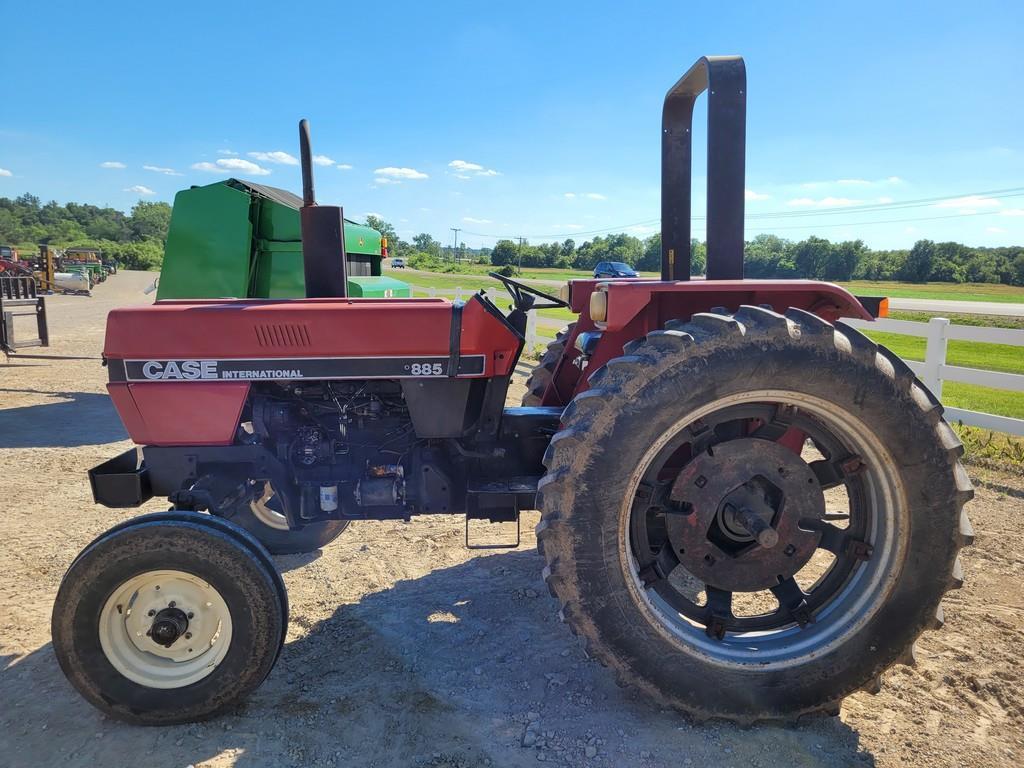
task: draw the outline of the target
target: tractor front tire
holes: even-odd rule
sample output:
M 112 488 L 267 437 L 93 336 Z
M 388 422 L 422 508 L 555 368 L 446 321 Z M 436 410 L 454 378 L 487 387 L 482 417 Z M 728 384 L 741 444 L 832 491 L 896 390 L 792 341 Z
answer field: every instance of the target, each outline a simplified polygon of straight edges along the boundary
M 539 486 L 538 545 L 546 562 L 544 576 L 565 621 L 592 657 L 614 670 L 620 682 L 699 719 L 719 718 L 740 723 L 792 722 L 807 714 L 836 714 L 844 697 L 858 690 L 877 692 L 883 671 L 895 663 L 912 664 L 914 642 L 924 630 L 941 627 L 943 593 L 963 584 L 958 550 L 974 538 L 963 508 L 974 492 L 959 459 L 963 447 L 942 416 L 942 407 L 898 357 L 843 323 L 834 326 L 800 309 L 781 315 L 762 308 L 742 307 L 735 315 L 699 314 L 636 341 L 589 378 L 590 388 L 571 401 L 544 458 L 547 471 Z M 833 487 L 848 500 L 845 514 L 825 511 Z M 827 562 L 807 578 L 796 567 Z
M 572 323 L 556 334 L 556 338 L 548 344 L 545 352 L 541 359 L 531 373 L 526 382 L 527 393 L 522 398 L 521 406 L 537 406 L 541 404 L 543 396 L 548 384 L 551 380 L 557 364 L 565 349 L 566 341 L 571 335 L 576 323 Z
M 62 581 L 54 606 L 51 627 L 55 654 L 66 677 L 88 701 L 110 717 L 135 724 L 164 725 L 204 720 L 231 708 L 258 687 L 272 668 L 283 644 L 287 620 L 287 595 L 267 553 L 245 533 L 226 522 L 197 513 L 171 512 L 138 518 L 115 527 L 95 540 L 75 559 Z

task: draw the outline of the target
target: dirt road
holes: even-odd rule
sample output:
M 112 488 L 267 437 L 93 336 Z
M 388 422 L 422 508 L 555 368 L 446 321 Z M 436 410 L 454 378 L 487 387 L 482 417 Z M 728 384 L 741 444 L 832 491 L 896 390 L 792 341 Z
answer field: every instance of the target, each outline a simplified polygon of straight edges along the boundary
M 967 584 L 945 602 L 946 627 L 918 642 L 918 665 L 888 672 L 882 694 L 851 696 L 840 718 L 820 719 L 795 728 L 700 726 L 624 694 L 601 668 L 585 659 L 562 624 L 542 582 L 531 529 L 537 516 L 526 515 L 520 551 L 480 556 L 463 548 L 463 522 L 455 517 L 426 518 L 409 524 L 359 522 L 317 556 L 280 557 L 293 608 L 287 644 L 274 672 L 241 711 L 202 725 L 162 728 L 132 727 L 106 720 L 71 689 L 57 668 L 49 640 L 49 614 L 58 582 L 73 557 L 93 536 L 134 513 L 109 510 L 91 504 L 85 470 L 129 446 L 104 391 L 104 372 L 98 360 L 106 311 L 117 305 L 147 302 L 141 292 L 152 276 L 128 272 L 114 276 L 90 297 L 49 298 L 53 354 L 87 357 L 82 360 L 0 362 L 0 610 L 0 766 L 279 766 L 527 766 L 541 762 L 572 766 L 1006 766 L 1024 762 L 1024 594 L 1018 585 L 1024 576 L 1024 483 L 987 473 L 970 508 L 978 543 L 963 553 Z

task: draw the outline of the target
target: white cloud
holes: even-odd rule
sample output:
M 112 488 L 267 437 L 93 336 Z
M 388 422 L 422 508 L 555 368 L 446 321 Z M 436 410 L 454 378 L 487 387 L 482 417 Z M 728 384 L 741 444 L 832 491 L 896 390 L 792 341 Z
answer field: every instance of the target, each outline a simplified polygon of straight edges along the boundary
M 402 167 L 384 167 L 375 169 L 374 173 L 379 177 L 386 177 L 394 179 L 417 180 L 428 178 L 428 174 L 424 173 L 412 168 Z
M 342 163 L 338 163 L 336 167 L 340 170 L 350 170 L 354 167 L 350 164 Z
M 454 160 L 448 163 L 448 167 L 454 169 L 456 178 L 465 179 L 471 178 L 469 174 L 488 177 L 501 175 L 497 170 L 486 168 L 480 164 L 462 160 Z
M 171 168 L 148 165 L 144 165 L 142 169 L 171 176 L 179 176 L 184 175 Z
M 992 198 L 987 198 L 975 195 L 968 196 L 947 200 L 936 203 L 936 207 L 945 208 L 957 208 L 961 207 L 986 208 L 1001 206 L 999 200 Z
M 759 193 L 753 190 L 749 189 L 745 189 L 744 194 L 745 200 L 750 201 L 765 200 L 770 198 L 770 195 L 762 193 Z
M 584 195 L 587 199 L 596 200 L 601 200 L 599 201 L 607 200 L 606 196 L 602 194 L 594 192 L 589 192 Z
M 462 218 L 463 222 L 474 224 L 489 224 L 493 222 L 487 219 L 477 218 L 467 216 Z
M 197 162 L 190 167 L 195 170 L 217 173 L 230 173 L 233 171 L 241 171 L 256 176 L 262 176 L 269 175 L 271 171 L 247 160 L 236 158 L 221 158 L 214 163 L 206 162 Z
M 861 200 L 828 196 L 819 200 L 808 198 L 796 198 L 788 201 L 787 205 L 795 207 L 845 207 L 860 204 Z
M 483 166 L 478 164 L 461 160 L 454 160 L 448 163 L 448 167 L 452 168 L 458 171 L 464 172 L 471 171 L 480 171 L 485 170 Z
M 382 185 L 396 185 L 401 184 L 401 181 L 385 177 L 377 176 L 374 180 L 375 184 Z
M 328 156 L 324 155 L 314 155 L 312 158 L 313 163 L 317 165 L 324 166 L 331 166 L 335 164 L 334 160 Z
M 376 212 L 370 211 L 372 212 L 366 212 L 361 215 L 364 220 L 369 217 L 374 217 L 378 219 L 384 219 L 383 214 Z
M 229 149 L 218 149 L 217 154 L 225 156 L 237 156 L 239 153 L 233 150 Z
M 826 186 L 833 186 L 837 185 L 846 186 L 865 186 L 888 185 L 903 184 L 904 180 L 897 176 L 889 176 L 884 179 L 878 180 L 872 180 L 857 178 L 844 178 L 832 180 L 813 181 L 802 183 L 801 186 L 808 189 Z
M 1019 217 L 1024 216 L 1024 208 L 1013 208 L 1000 211 L 1000 215 L 1006 216 Z
M 878 198 L 878 203 L 883 204 L 888 204 L 894 202 L 894 198 L 887 196 L 883 196 Z
M 289 165 L 295 166 L 299 164 L 299 160 L 293 156 L 283 151 L 274 151 L 270 152 L 248 152 L 247 155 L 262 162 L 268 162 L 276 164 Z
M 908 226 L 904 228 L 904 232 L 908 234 L 912 234 L 917 232 L 918 231 L 916 227 L 912 226 Z
M 141 195 L 150 195 L 155 194 L 153 190 L 143 185 L 135 185 L 122 190 L 128 192 L 132 192 Z
M 106 169 L 124 169 L 127 167 L 125 163 L 118 161 L 106 161 L 99 164 L 99 167 Z
M 957 209 L 958 213 L 963 214 L 972 214 L 977 212 L 981 209 L 986 209 L 997 208 L 1001 205 L 1000 201 L 994 198 L 988 198 L 976 195 L 970 195 L 968 196 L 946 200 L 936 203 L 933 207 L 944 209 Z
M 986 228 L 986 232 L 990 233 L 997 234 L 1005 233 L 1007 230 L 1001 227 L 990 226 Z
M 566 192 L 568 193 L 564 193 L 564 197 L 568 199 L 572 199 L 576 198 L 576 194 L 571 192 Z
M 7 169 L 4 168 L 0 168 L 0 177 L 10 177 L 13 175 L 11 171 Z

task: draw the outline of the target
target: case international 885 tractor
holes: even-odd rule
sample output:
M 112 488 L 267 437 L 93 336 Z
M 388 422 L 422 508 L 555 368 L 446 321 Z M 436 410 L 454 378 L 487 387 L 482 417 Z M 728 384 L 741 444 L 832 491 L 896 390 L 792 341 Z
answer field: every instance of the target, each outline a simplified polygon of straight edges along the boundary
M 353 519 L 406 519 L 418 514 L 465 514 L 467 519 L 516 520 L 522 509 L 541 509 L 537 537 L 547 583 L 589 654 L 658 702 L 706 719 L 790 721 L 809 713 L 836 713 L 845 695 L 878 687 L 881 673 L 895 663 L 909 663 L 920 632 L 941 625 L 940 599 L 963 581 L 957 551 L 973 538 L 963 507 L 972 495 L 958 440 L 942 418 L 942 407 L 901 360 L 840 320 L 871 317 L 862 303 L 839 287 L 818 282 L 742 280 L 746 74 L 740 57 L 703 58 L 668 92 L 663 111 L 662 279 L 572 282 L 566 302 L 505 278 L 515 304 L 507 316 L 481 294 L 463 304 L 442 299 L 347 299 L 342 210 L 314 204 L 308 128 L 301 126 L 305 197 L 301 213 L 307 299 L 169 301 L 109 313 L 105 347 L 110 395 L 133 440 L 140 446 L 90 472 L 95 501 L 113 507 L 135 507 L 155 495 L 169 497 L 171 511 L 128 520 L 96 539 L 73 562 L 58 591 L 52 626 L 55 651 L 64 673 L 87 699 L 112 717 L 140 723 L 175 723 L 209 717 L 237 703 L 266 677 L 282 648 L 288 614 L 286 592 L 265 547 L 315 548 L 331 540 Z M 522 347 L 528 310 L 564 303 L 579 315 L 534 377 L 528 406 L 505 408 L 506 392 Z M 691 126 L 694 100 L 708 89 L 707 281 L 689 281 Z M 255 510 L 271 508 L 287 528 L 269 530 Z

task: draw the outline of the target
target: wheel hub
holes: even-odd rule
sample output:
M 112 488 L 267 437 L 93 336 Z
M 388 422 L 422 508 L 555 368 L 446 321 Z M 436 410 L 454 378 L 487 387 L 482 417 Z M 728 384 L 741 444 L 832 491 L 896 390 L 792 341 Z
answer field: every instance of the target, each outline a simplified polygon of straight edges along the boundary
M 175 606 L 160 610 L 156 615 L 149 632 L 150 636 L 154 642 L 168 648 L 172 646 L 188 630 L 188 618 L 185 612 Z
M 751 592 L 767 589 L 793 576 L 805 565 L 817 548 L 821 533 L 799 527 L 800 519 L 821 519 L 825 508 L 823 490 L 809 466 L 796 454 L 779 443 L 755 438 L 742 438 L 721 443 L 691 460 L 680 472 L 669 495 L 678 510 L 667 516 L 668 539 L 684 567 L 705 584 L 729 591 Z

